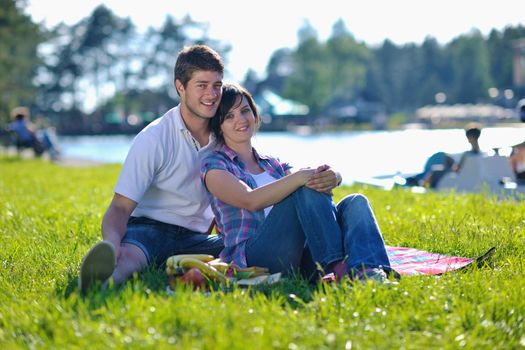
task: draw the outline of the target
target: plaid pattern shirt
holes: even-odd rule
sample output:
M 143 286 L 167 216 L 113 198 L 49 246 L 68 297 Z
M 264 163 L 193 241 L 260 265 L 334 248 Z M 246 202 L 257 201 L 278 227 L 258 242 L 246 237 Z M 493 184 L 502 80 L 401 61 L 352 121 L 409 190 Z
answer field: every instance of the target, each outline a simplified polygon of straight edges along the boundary
M 223 202 L 213 195 L 208 190 L 208 196 L 216 219 L 218 234 L 222 238 L 225 247 L 220 254 L 221 261 L 229 262 L 233 262 L 240 267 L 247 267 L 246 259 L 245 246 L 248 239 L 255 236 L 259 225 L 265 220 L 264 210 L 254 211 L 238 208 Z M 246 169 L 244 164 L 233 150 L 224 145 L 217 150 L 213 152 L 203 160 L 201 168 L 201 179 L 204 184 L 204 179 L 207 172 L 212 169 L 225 170 L 248 185 L 250 188 L 255 189 L 257 185 L 254 179 Z M 290 167 L 288 164 L 283 164 L 277 159 L 260 155 L 253 149 L 254 154 L 259 166 L 276 179 L 282 178 Z

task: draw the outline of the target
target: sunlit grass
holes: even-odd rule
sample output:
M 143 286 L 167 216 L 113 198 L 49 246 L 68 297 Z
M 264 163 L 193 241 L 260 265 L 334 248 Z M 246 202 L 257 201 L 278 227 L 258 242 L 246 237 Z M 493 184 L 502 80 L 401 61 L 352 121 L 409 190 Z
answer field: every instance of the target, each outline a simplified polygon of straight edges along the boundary
M 362 192 L 370 199 L 387 244 L 414 247 L 440 253 L 473 257 L 480 255 L 493 246 L 498 247 L 487 265 L 441 276 L 405 277 L 392 288 L 370 284 L 357 285 L 313 286 L 300 279 L 289 280 L 272 287 L 264 287 L 254 290 L 231 289 L 204 293 L 178 289 L 173 296 L 165 293 L 166 280 L 162 271 L 150 268 L 121 287 L 91 293 L 85 298 L 80 297 L 76 284 L 80 260 L 93 243 L 100 239 L 100 223 L 120 169 L 119 165 L 84 168 L 66 168 L 40 161 L 0 158 L 0 349 L 30 348 L 81 349 L 89 348 L 214 349 L 424 349 L 428 348 L 513 349 L 525 347 L 524 319 L 525 315 L 524 259 L 525 255 L 525 204 L 513 201 L 500 201 L 485 195 L 415 194 L 401 190 L 386 192 L 370 188 L 344 187 L 336 191 L 336 200 L 352 192 Z

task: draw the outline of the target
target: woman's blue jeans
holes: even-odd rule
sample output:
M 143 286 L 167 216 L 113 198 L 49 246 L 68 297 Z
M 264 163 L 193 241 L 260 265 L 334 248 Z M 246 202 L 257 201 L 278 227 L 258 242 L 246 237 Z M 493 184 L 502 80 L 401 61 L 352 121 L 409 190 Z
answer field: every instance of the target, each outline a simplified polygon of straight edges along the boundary
M 268 267 L 271 273 L 298 270 L 310 277 L 314 276 L 319 267 L 325 270 L 320 273 L 327 273 L 326 269 L 331 263 L 345 259 L 349 270 L 365 267 L 382 267 L 387 273 L 391 271 L 390 264 L 383 240 L 373 212 L 366 197 L 360 194 L 353 194 L 345 197 L 336 207 L 329 195 L 315 191 L 303 186 L 274 206 L 265 220 L 258 229 L 256 236 L 249 240 L 245 246 L 248 266 L 261 266 Z

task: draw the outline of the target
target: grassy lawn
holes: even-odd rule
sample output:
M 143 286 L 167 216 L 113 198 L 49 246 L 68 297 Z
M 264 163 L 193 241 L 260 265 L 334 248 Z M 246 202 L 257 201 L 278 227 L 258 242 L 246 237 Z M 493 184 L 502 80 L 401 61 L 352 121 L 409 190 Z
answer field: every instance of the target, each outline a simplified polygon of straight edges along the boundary
M 413 247 L 443 254 L 476 257 L 495 245 L 495 253 L 486 266 L 448 273 L 440 277 L 430 276 L 404 277 L 399 284 L 389 288 L 371 283 L 358 285 L 312 286 L 299 279 L 284 281 L 270 288 L 236 289 L 206 293 L 180 289 L 173 296 L 166 293 L 166 279 L 163 271 L 149 269 L 122 286 L 80 297 L 76 283 L 81 258 L 93 243 L 100 239 L 100 223 L 120 169 L 119 165 L 84 168 L 67 168 L 36 160 L 0 159 L 0 349 L 105 349 L 109 348 L 130 349 L 398 349 L 525 349 L 525 278 L 525 202 L 499 201 L 486 195 L 414 194 L 400 190 L 389 192 L 368 188 L 344 187 L 336 190 L 336 200 L 349 193 L 358 191 L 368 195 L 388 245 Z

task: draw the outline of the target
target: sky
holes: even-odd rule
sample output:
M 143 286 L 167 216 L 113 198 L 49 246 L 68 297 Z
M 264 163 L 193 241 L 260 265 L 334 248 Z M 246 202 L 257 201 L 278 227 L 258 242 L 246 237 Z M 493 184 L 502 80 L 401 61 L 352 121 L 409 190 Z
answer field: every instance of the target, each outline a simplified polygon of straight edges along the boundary
M 443 44 L 462 34 L 468 34 L 474 27 L 486 35 L 493 29 L 502 30 L 507 26 L 525 25 L 525 0 L 519 0 L 361 0 L 324 0 L 320 1 L 302 0 L 262 0 L 256 1 L 244 0 L 105 0 L 29 0 L 25 11 L 36 21 L 51 27 L 61 22 L 73 24 L 90 15 L 95 7 L 103 3 L 118 16 L 131 18 L 140 31 L 152 27 L 160 27 L 168 14 L 179 20 L 188 14 L 193 20 L 209 23 L 208 37 L 231 44 L 232 48 L 227 57 L 227 78 L 241 82 L 249 68 L 262 77 L 273 52 L 281 48 L 296 48 L 298 41 L 297 32 L 307 20 L 316 29 L 320 40 L 325 41 L 330 35 L 333 24 L 340 18 L 344 21 L 348 29 L 357 40 L 371 46 L 380 44 L 387 38 L 399 45 L 409 43 L 420 43 L 429 35 Z

